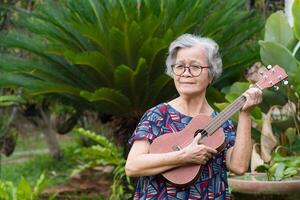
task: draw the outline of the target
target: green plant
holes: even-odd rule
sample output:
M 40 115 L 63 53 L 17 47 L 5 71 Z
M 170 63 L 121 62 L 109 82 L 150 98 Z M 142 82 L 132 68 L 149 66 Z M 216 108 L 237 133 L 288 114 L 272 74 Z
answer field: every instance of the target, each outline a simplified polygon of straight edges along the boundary
M 252 160 L 255 164 L 251 166 L 252 170 L 263 171 L 267 172 L 269 180 L 282 180 L 298 174 L 299 163 L 300 141 L 300 82 L 298 77 L 300 72 L 300 0 L 295 0 L 292 8 L 292 12 L 294 19 L 293 27 L 290 26 L 286 17 L 281 10 L 271 15 L 267 20 L 265 27 L 265 33 L 264 40 L 259 41 L 260 47 L 260 53 L 262 62 L 266 65 L 273 65 L 277 64 L 286 70 L 289 76 L 289 85 L 280 89 L 277 93 L 269 92 L 269 98 L 264 108 L 266 114 L 262 125 L 260 149 L 258 145 L 254 146 L 252 155 L 257 158 Z M 284 146 L 289 150 L 289 154 L 283 154 L 276 150 Z
M 272 157 L 271 162 L 270 164 L 265 164 L 261 165 L 256 168 L 256 171 L 261 172 L 267 172 L 267 176 L 270 181 L 274 180 L 279 181 L 285 179 L 287 179 L 298 174 L 298 170 L 300 167 L 300 156 L 288 156 L 283 153 L 279 150 L 281 147 L 279 146 L 273 153 Z
M 74 159 L 74 150 L 79 147 L 69 143 L 74 143 L 73 141 L 63 142 L 62 146 L 63 158 L 60 160 L 54 160 L 51 156 L 44 153 L 35 154 L 36 152 L 40 152 L 45 150 L 45 142 L 42 144 L 36 144 L 30 148 L 35 148 L 35 151 L 31 150 L 31 154 L 27 154 L 30 150 L 27 145 L 27 149 L 21 149 L 17 150 L 5 164 L 3 163 L 1 167 L 1 180 L 10 181 L 17 184 L 22 176 L 26 177 L 26 179 L 32 186 L 38 178 L 40 174 L 44 172 L 47 180 L 47 185 L 50 186 L 66 183 L 69 179 L 69 175 L 71 171 L 76 163 Z M 35 143 L 38 141 L 34 140 L 35 141 L 24 139 L 24 141 L 18 140 L 18 143 L 20 142 L 29 143 L 27 142 Z M 15 162 L 15 160 L 19 160 L 27 157 L 29 159 L 22 162 Z M 20 147 L 21 145 L 17 143 L 17 147 L 21 148 Z M 7 160 L 3 160 L 4 162 Z
M 298 174 L 298 169 L 300 166 L 300 157 L 294 154 L 297 152 L 291 152 L 288 147 L 284 147 L 282 142 L 279 142 L 280 145 L 278 146 L 277 140 L 273 133 L 271 122 L 271 114 L 276 106 L 271 106 L 283 100 L 277 99 L 273 100 L 275 94 L 271 91 L 265 90 L 266 94 L 264 96 L 264 100 L 262 104 L 254 108 L 251 113 L 251 116 L 254 122 L 252 129 L 252 136 L 257 143 L 254 144 L 253 149 L 251 163 L 251 170 L 259 172 L 266 172 L 268 180 L 281 180 L 289 178 Z M 230 102 L 232 102 L 246 90 L 251 84 L 247 82 L 235 82 L 226 92 L 225 98 Z M 297 136 L 293 133 L 293 129 L 289 128 L 285 132 L 280 134 L 284 134 L 288 133 L 290 138 L 295 137 L 292 139 L 290 139 L 291 143 L 294 141 Z M 217 107 L 222 109 L 229 104 L 227 103 L 220 104 L 216 104 Z M 267 114 L 263 114 L 261 110 L 266 110 L 269 112 Z M 279 119 L 287 118 L 282 113 Z M 237 116 L 234 116 L 234 121 L 237 121 Z M 272 152 L 275 145 L 277 148 Z M 281 93 L 276 95 L 279 96 L 283 94 Z M 280 139 L 280 135 L 276 136 Z M 281 103 L 285 103 L 284 101 Z M 260 141 L 260 145 L 258 144 Z M 298 147 L 298 151 L 300 150 Z M 285 151 L 281 150 L 284 149 Z
M 12 182 L 6 181 L 5 182 L 0 180 L 0 199 L 5 200 L 38 200 L 39 196 L 43 190 L 46 186 L 46 182 L 45 175 L 41 174 L 36 183 L 34 187 L 32 188 L 25 178 L 21 177 L 21 179 L 18 184 L 18 185 L 15 186 Z
M 88 109 L 104 114 L 113 115 L 118 127 L 123 127 L 118 132 L 127 140 L 127 136 L 135 126 L 138 119 L 145 110 L 158 103 L 174 97 L 175 91 L 171 78 L 164 74 L 164 63 L 169 43 L 183 33 L 188 32 L 211 37 L 219 43 L 223 53 L 224 69 L 223 76 L 213 84 L 217 88 L 221 88 L 240 78 L 240 74 L 249 64 L 258 59 L 258 45 L 253 42 L 253 38 L 259 33 L 262 27 L 262 21 L 257 13 L 245 9 L 245 1 L 235 0 L 224 1 L 196 0 L 183 1 L 179 0 L 172 1 L 134 0 L 123 1 L 115 0 L 104 1 L 96 0 L 85 0 L 73 1 L 69 0 L 53 1 L 46 0 L 31 13 L 19 11 L 17 28 L 7 33 L 2 33 L 0 37 L 0 46 L 18 52 L 20 50 L 30 52 L 24 59 L 11 54 L 1 54 L 0 67 L 0 86 L 24 87 L 29 95 L 46 95 L 61 100 L 66 104 L 72 104 L 76 108 Z M 222 95 L 213 87 L 209 87 L 209 100 L 219 102 L 223 100 Z
M 129 177 L 126 176 L 125 171 L 125 160 L 123 157 L 123 153 L 121 148 L 110 141 L 105 137 L 101 135 L 97 135 L 96 133 L 81 128 L 73 130 L 75 133 L 86 137 L 90 139 L 96 143 L 92 146 L 86 147 L 82 147 L 75 151 L 81 163 L 77 168 L 73 170 L 72 175 L 77 174 L 86 169 L 89 169 L 101 165 L 108 165 L 114 167 L 113 174 L 113 183 L 111 187 L 112 191 L 110 199 L 128 199 L 132 196 L 129 192 L 133 190 L 133 187 Z
M 292 9 L 292 13 L 294 18 L 294 22 L 293 27 L 290 26 L 286 17 L 282 11 L 279 11 L 271 15 L 267 20 L 265 28 L 265 33 L 264 40 L 259 41 L 260 47 L 260 53 L 262 61 L 265 65 L 273 65 L 277 64 L 284 68 L 288 72 L 289 78 L 290 86 L 286 88 L 285 92 L 289 102 L 295 106 L 293 114 L 294 126 L 300 135 L 300 124 L 299 120 L 300 112 L 299 102 L 300 88 L 300 82 L 298 76 L 300 72 L 300 15 L 299 17 L 300 9 L 300 0 L 295 0 Z

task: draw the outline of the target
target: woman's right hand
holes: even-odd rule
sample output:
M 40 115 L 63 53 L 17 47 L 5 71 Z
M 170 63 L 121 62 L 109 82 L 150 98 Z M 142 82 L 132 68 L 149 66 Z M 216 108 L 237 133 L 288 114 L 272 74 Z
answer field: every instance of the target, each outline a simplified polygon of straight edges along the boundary
M 214 149 L 210 147 L 206 146 L 202 144 L 198 144 L 198 140 L 199 140 L 201 136 L 199 133 L 194 139 L 191 144 L 182 149 L 185 153 L 185 157 L 184 161 L 187 163 L 192 163 L 196 164 L 205 165 L 213 156 L 213 155 L 217 153 L 218 152 Z

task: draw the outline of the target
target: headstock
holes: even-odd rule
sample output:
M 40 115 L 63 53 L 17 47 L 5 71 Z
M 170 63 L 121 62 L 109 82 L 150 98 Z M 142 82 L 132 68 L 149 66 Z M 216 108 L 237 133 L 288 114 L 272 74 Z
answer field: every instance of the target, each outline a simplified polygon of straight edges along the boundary
M 288 77 L 288 76 L 285 70 L 277 65 L 276 65 L 272 68 L 269 64 L 268 69 L 268 70 L 262 74 L 262 78 L 256 83 L 256 86 L 262 90 L 266 88 L 272 87 L 273 86 L 282 81 L 286 78 Z M 287 81 L 283 82 L 286 84 L 287 84 Z

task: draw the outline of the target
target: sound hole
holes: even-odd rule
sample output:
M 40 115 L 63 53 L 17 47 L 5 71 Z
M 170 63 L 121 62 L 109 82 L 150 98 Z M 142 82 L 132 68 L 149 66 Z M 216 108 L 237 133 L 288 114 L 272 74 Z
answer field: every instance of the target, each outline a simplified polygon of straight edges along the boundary
M 208 135 L 207 131 L 203 129 L 199 129 L 194 133 L 194 137 L 195 137 L 199 134 L 201 134 L 201 138 L 207 137 Z

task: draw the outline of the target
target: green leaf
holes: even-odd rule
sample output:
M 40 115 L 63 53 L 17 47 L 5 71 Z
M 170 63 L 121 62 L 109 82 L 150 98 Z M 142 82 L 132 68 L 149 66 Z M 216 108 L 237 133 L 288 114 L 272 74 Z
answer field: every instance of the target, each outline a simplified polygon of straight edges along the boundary
M 111 86 L 111 83 L 113 75 L 113 71 L 112 66 L 111 66 L 106 62 L 106 58 L 99 52 L 93 51 L 86 51 L 79 53 L 75 53 L 70 51 L 66 51 L 64 54 L 69 60 L 75 64 L 82 65 L 86 65 L 93 68 L 96 72 L 97 71 L 100 77 L 98 78 L 107 86 Z
M 84 45 L 84 43 L 76 30 L 75 30 L 69 25 L 69 21 L 65 19 L 69 19 L 69 15 L 68 17 L 69 12 L 66 12 L 66 6 L 65 2 L 61 2 L 58 6 L 57 2 L 49 1 L 45 1 L 44 3 L 31 13 L 32 15 L 33 16 L 41 20 L 43 20 L 44 23 L 49 24 L 50 24 L 64 33 L 67 37 L 66 37 L 68 41 L 72 41 L 74 45 L 81 49 Z
M 289 141 L 289 144 L 293 144 L 296 140 L 297 136 L 296 128 L 295 127 L 291 128 L 292 127 L 288 128 L 285 132 L 285 136 L 286 135 Z
M 41 38 L 34 38 L 30 37 L 27 35 L 26 34 L 14 31 L 12 31 L 8 33 L 1 33 L 0 36 L 0 45 L 4 47 L 11 47 L 18 48 L 30 51 L 35 53 L 38 55 L 45 55 L 45 52 L 43 51 L 39 51 L 42 49 L 46 49 L 46 45 L 45 41 L 41 40 Z
M 225 97 L 229 102 L 233 102 L 236 98 L 243 94 L 249 87 L 250 83 L 246 82 L 235 82 L 230 88 L 228 92 L 227 92 Z
M 206 95 L 208 99 L 209 102 L 212 102 L 221 103 L 225 101 L 224 95 L 218 90 L 212 87 L 208 87 L 206 91 Z
M 45 39 L 47 39 L 60 46 L 61 47 L 60 51 L 66 48 L 77 49 L 82 49 L 81 44 L 68 34 L 63 30 L 62 30 L 58 27 L 52 23 L 41 18 L 38 18 L 35 14 L 31 15 L 26 15 L 20 16 L 20 20 L 18 24 L 22 26 L 22 27 L 26 27 L 30 32 L 34 33 L 34 35 L 43 35 Z M 34 11 L 33 12 L 34 14 L 38 9 Z
M 221 111 L 225 109 L 229 104 L 230 103 L 214 103 L 215 106 Z
M 11 105 L 16 104 L 20 104 L 18 103 L 24 104 L 26 102 L 23 97 L 12 95 L 3 95 L 5 96 L 0 96 L 0 106 L 2 106 L 2 104 L 9 103 L 13 104 Z
M 91 139 L 100 145 L 104 147 L 109 148 L 114 144 L 112 143 L 105 137 L 101 135 L 98 135 L 91 131 L 85 130 L 83 128 L 79 128 L 74 130 L 74 133 L 80 134 L 90 139 Z
M 256 119 L 262 119 L 262 112 L 260 108 L 256 106 L 256 108 L 255 106 L 251 112 L 251 115 Z
M 258 167 L 254 170 L 257 172 L 267 172 L 270 167 L 270 165 L 266 164 L 261 165 L 257 166 Z
M 142 31 L 143 27 L 134 20 L 129 24 L 124 24 L 124 50 L 126 55 L 127 63 L 129 63 L 130 66 L 136 66 L 137 64 L 138 53 L 137 49 L 139 49 L 142 44 L 144 40 L 142 33 Z
M 297 174 L 298 172 L 296 167 L 288 167 L 288 169 L 287 167 L 283 173 L 284 174 L 284 178 L 292 177 L 293 176 Z
M 156 79 L 157 80 L 152 81 L 152 84 L 150 81 L 150 89 L 148 92 L 147 97 L 149 98 L 145 98 L 143 102 L 143 106 L 144 104 L 146 108 L 147 107 L 150 105 L 153 105 L 161 100 L 158 99 L 164 99 L 164 95 L 167 94 L 168 91 L 171 91 L 170 84 L 172 88 L 174 84 L 173 81 L 173 79 L 168 76 L 169 75 L 163 74 Z
M 267 107 L 262 111 L 267 112 L 269 110 L 270 106 L 275 105 L 284 105 L 286 103 L 287 99 L 287 98 L 286 94 L 283 93 L 278 91 L 268 90 L 264 90 L 263 93 L 263 100 L 262 104 L 266 105 Z
M 259 41 L 259 43 L 261 47 L 260 52 L 261 58 L 264 64 L 267 65 L 276 65 L 276 64 L 287 70 L 287 74 L 291 75 L 291 73 L 295 73 L 298 71 L 297 67 L 299 63 L 288 49 L 282 45 L 281 44 L 270 41 Z
M 294 2 L 292 8 L 292 13 L 294 20 L 294 30 L 296 38 L 300 41 L 300 0 L 294 0 Z
M 105 113 L 112 114 L 121 113 L 125 113 L 130 110 L 131 106 L 131 104 L 128 98 L 122 94 L 117 90 L 112 89 L 108 88 L 101 88 L 92 93 L 87 91 L 81 91 L 80 94 L 82 97 L 90 101 L 91 102 L 97 102 L 99 111 Z
M 291 28 L 289 24 L 287 18 L 283 12 L 282 11 L 278 11 L 278 12 L 272 14 L 267 20 L 265 27 L 265 33 L 264 40 L 267 41 L 272 41 L 278 43 L 279 43 L 284 46 L 290 50 L 292 50 L 296 42 L 293 31 L 292 26 Z
M 21 179 L 16 189 L 17 189 L 16 196 L 17 194 L 17 199 L 30 200 L 31 200 L 31 196 L 32 192 L 31 188 L 29 184 L 24 178 L 25 177 L 21 177 Z
M 295 140 L 291 145 L 290 143 L 289 147 L 291 151 L 300 153 L 300 138 L 298 137 L 297 136 Z
M 56 57 L 46 52 L 45 49 L 47 49 L 46 40 L 45 42 L 43 38 L 37 37 L 33 38 L 28 35 L 14 31 L 13 31 L 8 34 L 0 34 L 0 46 L 4 46 L 5 47 L 22 49 L 32 53 L 38 56 L 42 59 L 44 59 L 44 62 L 49 62 L 53 64 L 53 69 L 55 69 L 55 67 L 58 72 L 64 71 L 64 76 L 66 76 L 71 80 L 75 78 L 74 83 L 76 79 L 76 84 L 85 87 L 90 83 L 88 82 L 84 82 L 82 74 L 84 74 L 79 69 L 67 64 L 64 59 Z
M 146 63 L 146 60 L 142 58 L 140 58 L 138 62 L 138 65 L 134 73 L 134 90 L 133 95 L 135 96 L 134 99 L 134 104 L 138 107 L 141 102 L 145 96 L 146 96 L 145 91 L 147 91 L 149 86 L 149 78 L 148 67 Z
M 23 58 L 21 58 L 6 54 L 0 54 L 1 55 L 0 64 L 0 69 L 6 72 L 27 74 L 45 80 L 52 82 L 59 83 L 69 84 L 73 84 L 73 81 L 69 79 L 63 71 L 64 70 L 58 70 L 54 69 L 57 67 L 51 65 L 48 63 L 44 63 L 40 61 L 31 59 L 31 60 Z
M 115 69 L 114 74 L 115 88 L 119 90 L 125 95 L 132 99 L 134 98 L 134 79 L 133 81 L 134 72 L 131 68 L 125 65 L 120 65 Z
M 286 167 L 287 166 L 283 163 L 279 163 L 276 167 L 274 175 L 275 180 L 282 180 L 284 176 L 284 171 Z
M 46 188 L 47 184 L 47 180 L 45 179 L 45 175 L 43 172 L 38 179 L 33 189 L 33 193 L 34 199 L 38 199 L 38 198 L 42 191 Z
M 0 74 L 0 87 L 16 87 L 14 86 L 28 88 L 29 93 L 32 95 L 36 95 L 54 93 L 62 93 L 77 96 L 79 95 L 80 89 L 74 88 L 67 85 L 50 83 L 33 78 L 28 77 L 20 74 L 16 74 L 6 73 L 4 72 Z
M 0 199 L 6 200 L 9 199 L 8 190 L 7 185 L 4 181 L 3 183 L 0 179 Z

